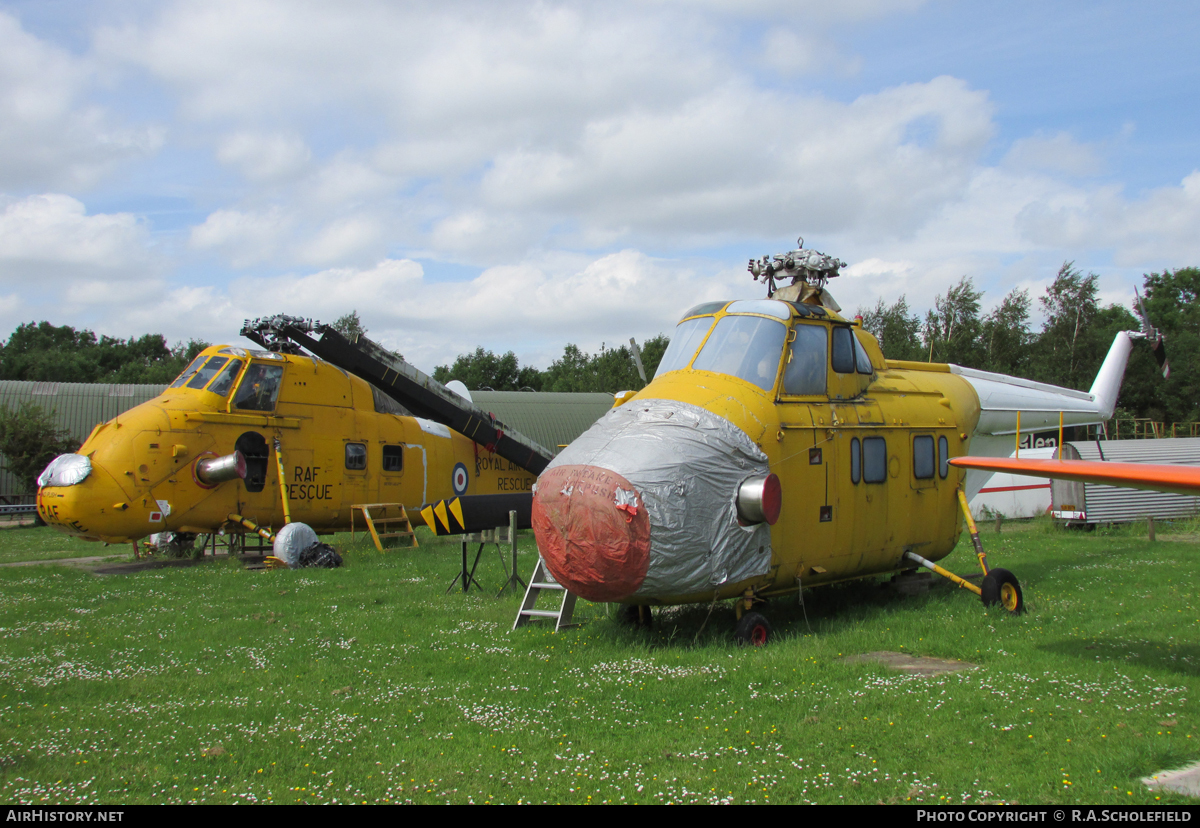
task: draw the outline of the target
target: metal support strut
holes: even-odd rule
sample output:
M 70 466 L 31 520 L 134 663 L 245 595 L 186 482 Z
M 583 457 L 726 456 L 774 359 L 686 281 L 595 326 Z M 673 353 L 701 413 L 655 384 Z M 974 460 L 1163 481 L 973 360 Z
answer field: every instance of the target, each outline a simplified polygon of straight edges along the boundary
M 967 589 L 982 597 L 982 591 L 980 587 L 974 585 L 962 578 L 915 553 L 907 550 L 904 554 L 905 557 L 956 583 L 959 587 Z

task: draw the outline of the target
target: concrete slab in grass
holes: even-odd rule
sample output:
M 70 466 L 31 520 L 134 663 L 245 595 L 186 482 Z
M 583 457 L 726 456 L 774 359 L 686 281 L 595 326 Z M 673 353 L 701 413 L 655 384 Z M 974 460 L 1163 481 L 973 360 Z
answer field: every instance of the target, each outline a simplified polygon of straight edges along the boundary
M 977 665 L 968 662 L 924 656 L 915 656 L 903 653 L 883 651 L 847 656 L 840 660 L 846 663 L 879 663 L 903 673 L 925 676 L 931 676 L 968 670 L 976 669 Z

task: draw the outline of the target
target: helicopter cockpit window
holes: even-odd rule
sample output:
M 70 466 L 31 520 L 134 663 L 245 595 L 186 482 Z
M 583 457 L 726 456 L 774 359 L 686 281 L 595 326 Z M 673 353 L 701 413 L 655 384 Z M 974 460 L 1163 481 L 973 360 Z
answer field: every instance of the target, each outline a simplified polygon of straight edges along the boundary
M 252 363 L 243 376 L 234 400 L 234 407 L 243 410 L 270 411 L 274 409 L 283 372 L 283 366 Z
M 656 378 L 672 371 L 685 368 L 690 361 L 712 325 L 713 316 L 686 319 L 678 325 L 660 362 L 655 374 Z
M 204 388 L 220 369 L 228 361 L 228 357 L 214 357 L 205 363 L 203 367 L 197 371 L 193 377 L 187 384 L 187 388 L 199 389 Z
M 235 360 L 230 361 L 208 388 L 209 392 L 219 395 L 223 397 L 227 395 L 232 387 L 244 363 L 240 360 Z
M 182 387 L 200 367 L 208 357 L 202 355 L 195 358 L 189 365 L 169 387 L 174 388 Z
M 868 375 L 872 374 L 874 370 L 869 357 L 864 347 L 856 335 L 854 338 L 854 346 L 856 366 L 858 373 Z
M 693 368 L 731 375 L 756 385 L 764 390 L 770 390 L 774 385 L 787 331 L 787 327 L 777 320 L 756 316 L 726 316 L 719 321 L 693 364 Z
M 822 325 L 796 324 L 794 330 L 795 334 L 787 354 L 784 372 L 783 393 L 789 395 L 822 395 L 826 394 L 827 370 L 827 340 L 826 327 Z
M 849 328 L 838 326 L 833 328 L 832 345 L 832 367 L 835 372 L 842 373 L 853 373 L 855 369 L 854 338 Z

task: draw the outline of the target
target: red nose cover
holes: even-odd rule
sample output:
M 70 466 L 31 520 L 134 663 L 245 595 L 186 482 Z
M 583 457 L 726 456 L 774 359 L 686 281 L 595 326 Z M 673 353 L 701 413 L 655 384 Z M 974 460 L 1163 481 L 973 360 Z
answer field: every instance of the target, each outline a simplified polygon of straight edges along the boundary
M 562 465 L 547 471 L 539 478 L 532 508 L 532 523 L 542 557 L 557 581 L 576 595 L 593 602 L 619 601 L 637 591 L 646 577 L 649 561 L 650 521 L 639 492 L 622 475 L 591 465 Z

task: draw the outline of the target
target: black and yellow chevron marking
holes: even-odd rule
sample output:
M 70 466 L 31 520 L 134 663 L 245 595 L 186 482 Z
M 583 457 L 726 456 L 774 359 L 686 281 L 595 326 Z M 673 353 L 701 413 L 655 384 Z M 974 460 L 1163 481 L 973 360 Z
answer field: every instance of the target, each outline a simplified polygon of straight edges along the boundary
M 442 535 L 461 534 L 468 531 L 464 518 L 461 497 L 451 500 L 442 500 L 423 506 L 421 513 L 426 525 L 434 531 L 435 535 Z
M 532 496 L 529 492 L 520 494 L 468 495 L 446 500 L 440 500 L 423 506 L 420 513 L 426 525 L 437 535 L 454 535 L 490 529 L 508 524 L 508 511 L 518 512 L 518 528 L 529 528 L 530 523 Z

